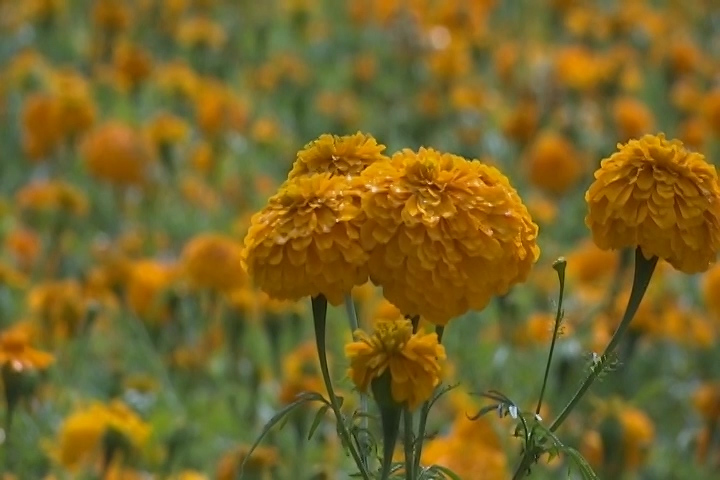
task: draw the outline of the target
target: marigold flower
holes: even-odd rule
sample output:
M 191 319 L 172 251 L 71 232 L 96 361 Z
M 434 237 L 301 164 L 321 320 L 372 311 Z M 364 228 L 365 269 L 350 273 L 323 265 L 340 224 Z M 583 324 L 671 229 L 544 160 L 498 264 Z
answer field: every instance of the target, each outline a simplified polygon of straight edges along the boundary
M 325 394 L 326 390 L 319 370 L 318 355 L 315 343 L 311 342 L 306 342 L 284 356 L 282 363 L 282 381 L 279 396 L 280 403 L 287 405 L 295 401 L 297 396 L 304 392 L 318 392 Z
M 13 371 L 34 370 L 43 370 L 47 368 L 54 362 L 54 358 L 51 354 L 37 350 L 31 347 L 29 343 L 29 337 L 27 333 L 19 329 L 10 329 L 0 333 L 0 366 L 8 365 Z
M 60 106 L 54 97 L 44 94 L 38 93 L 29 96 L 24 100 L 21 116 L 23 151 L 30 160 L 42 160 L 53 154 L 60 144 L 62 137 L 62 132 L 60 124 L 61 118 Z
M 309 143 L 299 152 L 288 177 L 291 179 L 301 175 L 328 172 L 332 175 L 358 175 L 368 166 L 375 162 L 389 160 L 382 153 L 386 147 L 379 143 L 370 135 L 359 132 L 353 135 L 340 136 L 325 134 Z
M 637 138 L 648 133 L 652 130 L 654 123 L 654 118 L 651 112 L 645 104 L 638 100 L 631 98 L 622 98 L 615 101 L 613 105 L 613 115 L 619 137 L 622 141 L 626 141 L 632 138 Z
M 168 289 L 177 275 L 177 270 L 174 265 L 149 259 L 135 262 L 131 267 L 127 289 L 127 302 L 131 309 L 138 315 L 143 318 L 156 321 L 162 321 L 166 319 L 166 309 L 161 300 L 161 294 Z
M 97 27 L 112 33 L 118 32 L 127 28 L 130 22 L 131 17 L 131 13 L 127 4 L 122 0 L 101 0 L 93 4 L 92 16 L 93 21 Z
M 60 120 L 58 126 L 65 138 L 71 139 L 87 131 L 95 123 L 97 112 L 88 80 L 79 72 L 72 70 L 62 70 L 57 72 L 51 77 L 50 90 L 58 103 Z
M 570 142 L 560 135 L 552 132 L 547 132 L 538 136 L 530 147 L 527 158 L 530 181 L 536 186 L 553 194 L 562 194 L 566 192 L 576 184 L 582 174 L 582 170 L 579 155 Z
M 45 331 L 57 339 L 65 339 L 78 332 L 85 317 L 87 303 L 81 286 L 76 280 L 63 280 L 46 282 L 36 285 L 28 294 L 27 301 L 30 311 L 37 318 L 47 327 Z
M 182 142 L 188 137 L 190 129 L 186 121 L 176 116 L 166 112 L 162 112 L 153 118 L 151 122 L 146 126 L 148 136 L 153 144 L 158 148 L 162 148 Z
M 83 216 L 87 213 L 89 206 L 86 196 L 74 186 L 59 180 L 54 180 L 50 181 L 34 181 L 24 186 L 16 195 L 16 200 L 17 204 L 21 209 L 35 212 L 62 213 L 79 216 Z
M 197 48 L 219 49 L 224 45 L 227 39 L 227 34 L 222 26 L 208 18 L 203 16 L 193 17 L 183 21 L 178 27 L 177 32 L 177 42 L 186 47 Z
M 149 167 L 153 159 L 151 147 L 144 137 L 127 125 L 119 122 L 108 122 L 89 134 L 81 146 L 82 153 L 87 168 L 91 174 L 101 180 L 122 186 L 137 185 L 143 184 L 149 177 Z
M 710 127 L 716 137 L 720 137 L 720 88 L 715 88 L 706 95 L 702 102 L 703 107 L 702 110 L 706 122 Z
M 479 310 L 485 307 L 493 296 L 506 293 L 512 285 L 525 279 L 540 253 L 536 244 L 537 228 L 517 194 L 506 178 L 494 167 L 422 147 L 418 152 L 404 150 L 395 154 L 390 161 L 377 163 L 367 168 L 359 178 L 366 189 L 362 203 L 367 219 L 362 225 L 361 240 L 364 248 L 370 253 L 369 270 L 371 281 L 383 288 L 384 296 L 408 315 L 421 315 L 433 323 L 442 324 L 472 308 Z
M 224 235 L 210 233 L 196 236 L 187 243 L 182 252 L 182 262 L 184 266 L 184 271 L 189 280 L 195 287 L 219 291 L 229 291 L 241 287 L 246 281 L 246 276 L 242 266 L 242 246 L 233 239 Z
M 626 144 L 618 144 L 618 151 L 602 161 L 600 167 L 595 173 L 595 181 L 587 191 L 585 198 L 589 208 L 586 223 L 591 230 L 594 242 L 602 249 L 617 249 L 639 246 L 646 258 L 656 256 L 667 261 L 678 270 L 687 273 L 706 271 L 720 248 L 720 190 L 715 168 L 706 162 L 702 154 L 687 151 L 679 140 L 667 141 L 663 134 L 645 136 L 638 140 L 632 140 Z
M 153 65 L 152 58 L 149 52 L 143 49 L 139 46 L 128 42 L 123 42 L 116 46 L 113 59 L 114 66 L 120 87 L 131 90 L 135 89 L 149 77 L 151 73 Z
M 446 358 L 444 347 L 440 345 L 436 334 L 412 333 L 413 327 L 410 321 L 401 317 L 390 321 L 381 320 L 376 323 L 371 336 L 361 330 L 354 332 L 357 340 L 345 346 L 345 353 L 351 363 L 348 374 L 359 390 L 365 392 L 373 381 L 388 372 L 391 378 L 391 392 L 393 400 L 398 404 L 407 404 L 412 411 L 429 398 L 441 379 L 441 361 Z
M 114 401 L 109 404 L 93 403 L 88 407 L 75 412 L 66 418 L 60 430 L 54 456 L 59 463 L 70 470 L 76 470 L 93 462 L 103 452 L 102 443 L 107 432 L 113 431 L 123 436 L 132 448 L 139 448 L 144 445 L 150 434 L 152 428 L 127 406 L 120 401 Z
M 709 424 L 715 422 L 720 419 L 720 382 L 716 382 L 712 383 L 705 383 L 698 387 L 693 394 L 692 402 L 695 408 L 703 418 L 703 420 Z
M 254 215 L 245 242 L 244 264 L 258 287 L 274 298 L 296 300 L 306 296 L 316 296 L 323 294 L 332 305 L 340 305 L 353 286 L 363 284 L 367 279 L 367 254 L 359 244 L 360 226 L 362 222 L 361 191 L 345 177 L 334 177 L 327 173 L 297 177 L 285 183 L 262 210 Z

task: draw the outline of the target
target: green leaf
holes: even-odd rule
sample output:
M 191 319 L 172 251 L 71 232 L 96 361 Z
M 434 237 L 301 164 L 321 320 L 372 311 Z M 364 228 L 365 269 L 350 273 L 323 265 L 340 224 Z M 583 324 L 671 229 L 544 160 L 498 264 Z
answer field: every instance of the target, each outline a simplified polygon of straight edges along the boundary
M 581 475 L 584 480 L 599 480 L 599 478 L 592 468 L 582 455 L 575 449 L 571 447 L 565 447 L 561 450 L 566 454 L 579 470 Z
M 316 413 L 314 419 L 309 430 L 308 437 L 309 441 L 313 436 L 324 416 L 330 407 L 330 404 L 324 404 Z
M 316 392 L 303 392 L 297 396 L 295 401 L 286 406 L 273 416 L 263 428 L 259 436 L 250 448 L 240 467 L 239 478 L 243 477 L 244 468 L 246 463 L 254 451 L 259 445 L 270 430 L 286 418 L 287 415 L 302 405 L 315 401 L 319 401 L 327 405 L 328 403 L 322 395 Z
M 469 415 L 467 418 L 472 421 L 476 421 L 477 420 L 488 413 L 497 410 L 499 404 L 494 404 L 483 407 L 479 410 L 477 414 L 471 417 Z
M 441 473 L 444 477 L 444 478 L 448 478 L 451 480 L 462 480 L 458 475 L 451 470 L 446 467 L 438 465 L 434 465 L 429 469 L 431 470 L 435 470 Z

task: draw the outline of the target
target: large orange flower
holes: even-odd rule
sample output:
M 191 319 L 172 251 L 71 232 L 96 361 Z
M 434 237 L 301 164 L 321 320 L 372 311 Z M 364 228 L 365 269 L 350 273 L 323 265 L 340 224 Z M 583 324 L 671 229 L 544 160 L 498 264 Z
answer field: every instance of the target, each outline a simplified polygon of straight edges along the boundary
M 483 309 L 493 296 L 506 293 L 512 285 L 525 279 L 540 252 L 536 244 L 537 228 L 517 194 L 508 181 L 497 169 L 476 161 L 469 161 L 457 156 L 422 148 L 417 152 L 404 150 L 394 155 L 390 162 L 381 162 L 368 167 L 360 178 L 366 189 L 362 204 L 368 220 L 363 223 L 361 239 L 364 248 L 370 252 L 369 273 L 373 282 L 383 287 L 384 296 L 408 315 L 420 315 L 437 324 L 443 324 L 472 308 Z
M 720 188 L 715 168 L 706 162 L 703 155 L 686 150 L 678 140 L 667 141 L 663 134 L 650 135 L 618 145 L 619 150 L 602 162 L 585 197 L 589 208 L 586 223 L 591 230 L 595 242 L 601 249 L 617 249 L 639 246 L 647 258 L 654 256 L 664 259 L 678 270 L 688 273 L 704 272 L 715 259 L 720 246 Z
M 362 217 L 361 202 L 361 192 L 345 177 L 334 177 L 326 173 L 298 177 L 287 182 L 262 210 L 252 217 L 249 231 L 245 239 L 245 264 L 250 275 L 258 286 L 272 297 L 280 299 L 296 300 L 306 296 L 324 295 L 331 304 L 338 305 L 353 286 L 363 284 L 367 279 L 367 254 L 362 248 L 359 240 Z

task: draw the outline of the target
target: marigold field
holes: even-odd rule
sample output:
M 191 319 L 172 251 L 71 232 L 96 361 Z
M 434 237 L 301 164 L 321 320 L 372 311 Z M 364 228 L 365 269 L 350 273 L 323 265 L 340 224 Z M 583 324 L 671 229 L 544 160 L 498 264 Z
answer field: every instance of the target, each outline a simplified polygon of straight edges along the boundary
M 0 0 L 0 480 L 204 480 L 439 479 L 462 480 L 579 479 L 708 480 L 720 478 L 720 263 L 720 182 L 714 165 L 720 160 L 720 3 L 706 0 Z

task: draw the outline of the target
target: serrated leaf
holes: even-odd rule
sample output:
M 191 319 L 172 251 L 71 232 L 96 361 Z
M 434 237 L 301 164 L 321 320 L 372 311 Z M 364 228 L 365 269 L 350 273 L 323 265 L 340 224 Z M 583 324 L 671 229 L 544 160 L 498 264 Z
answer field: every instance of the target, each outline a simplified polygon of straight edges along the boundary
M 325 403 L 327 406 L 327 400 L 320 394 L 316 392 L 303 392 L 297 396 L 295 401 L 286 406 L 273 416 L 263 428 L 259 436 L 251 446 L 240 467 L 239 479 L 243 477 L 244 467 L 246 463 L 252 454 L 272 428 L 277 425 L 287 417 L 287 415 L 302 405 L 315 401 L 319 401 Z
M 312 439 L 313 436 L 316 430 L 319 426 L 324 416 L 330 407 L 331 405 L 325 404 L 317 411 L 314 418 L 308 433 L 308 440 Z

